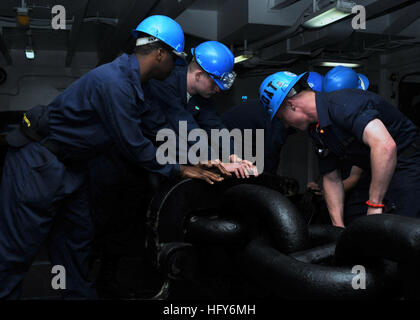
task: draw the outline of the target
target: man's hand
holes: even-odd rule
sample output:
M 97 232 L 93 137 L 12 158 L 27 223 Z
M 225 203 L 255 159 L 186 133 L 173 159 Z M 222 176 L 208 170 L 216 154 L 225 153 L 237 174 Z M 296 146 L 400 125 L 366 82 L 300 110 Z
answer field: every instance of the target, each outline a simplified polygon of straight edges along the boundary
M 242 161 L 243 160 L 236 155 L 237 154 L 233 154 L 231 155 L 230 155 L 229 159 L 230 163 L 241 163 Z
M 351 169 L 350 174 L 347 178 L 343 180 L 343 183 L 344 191 L 347 192 L 355 187 L 359 181 L 363 173 L 363 169 L 360 168 L 354 165 L 353 165 Z
M 180 165 L 180 173 L 181 177 L 185 178 L 189 178 L 198 179 L 204 180 L 210 184 L 214 184 L 214 182 L 219 182 L 225 180 L 220 175 L 196 166 L 188 166 Z
M 378 214 L 382 214 L 383 212 L 383 208 L 379 208 L 369 207 L 368 206 L 367 215 Z
M 315 195 L 322 195 L 322 191 L 320 187 L 316 182 L 312 181 L 307 183 L 307 188 L 312 191 Z
M 250 175 L 254 175 L 256 178 L 258 175 L 258 168 L 251 163 L 250 161 L 239 158 L 236 154 L 232 154 L 229 159 L 230 160 L 230 164 L 241 164 L 237 167 L 232 165 L 230 166 L 235 174 L 237 178 L 249 178 Z M 222 164 L 226 167 L 228 165 L 226 164 Z
M 249 178 L 250 175 L 253 175 L 258 176 L 258 171 L 257 167 L 252 165 L 250 168 L 248 164 L 240 163 L 222 163 L 222 165 L 227 171 L 232 172 L 234 173 L 237 178 Z
M 206 163 L 203 162 L 195 166 L 206 170 L 211 170 L 213 169 L 217 171 L 224 176 L 226 176 L 231 177 L 232 175 L 223 165 L 223 163 L 218 159 L 214 160 L 211 160 Z
M 343 222 L 336 222 L 332 221 L 332 225 L 336 227 L 345 228 L 346 228 Z

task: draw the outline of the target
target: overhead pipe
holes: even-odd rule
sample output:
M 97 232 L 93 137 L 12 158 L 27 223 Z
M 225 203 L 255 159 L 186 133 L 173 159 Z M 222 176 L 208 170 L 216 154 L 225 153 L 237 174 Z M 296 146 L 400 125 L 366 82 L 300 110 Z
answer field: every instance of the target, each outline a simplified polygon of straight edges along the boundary
M 383 34 L 387 34 L 398 33 L 405 29 L 407 27 L 414 22 L 419 18 L 420 18 L 420 2 L 412 6 L 409 11 L 405 14 L 403 14 L 388 26 L 383 32 Z
M 76 11 L 74 19 L 74 23 L 71 28 L 67 48 L 67 55 L 65 61 L 65 66 L 70 67 L 72 60 L 76 50 L 78 38 L 79 38 L 82 26 L 89 6 L 90 0 L 85 0 L 82 2 L 80 2 L 80 8 Z
M 197 0 L 176 0 L 178 1 L 170 0 L 159 0 L 161 1 L 156 1 L 155 5 L 148 11 L 146 16 L 154 15 L 158 14 L 162 15 L 166 15 L 174 19 L 177 17 Z
M 277 3 L 270 9 L 274 10 L 278 10 L 286 8 L 298 2 L 300 0 L 284 0 L 283 2 Z
M 278 41 L 285 39 L 290 36 L 292 35 L 299 30 L 303 21 L 305 15 L 308 9 L 305 9 L 302 14 L 301 14 L 293 25 L 287 29 L 281 32 L 263 39 L 261 40 L 255 41 L 249 44 L 248 45 L 248 51 L 254 52 L 260 49 Z M 244 50 L 244 48 L 240 46 L 239 50 Z
M 301 25 L 303 21 L 304 16 L 310 7 L 308 7 L 291 27 L 277 34 L 252 43 L 248 45 L 249 50 L 254 52 L 259 50 L 263 51 L 258 56 L 263 60 L 268 60 L 282 54 L 293 54 L 293 51 L 304 51 L 297 45 L 293 45 L 293 43 L 300 43 L 305 44 L 307 38 L 314 39 L 311 43 L 316 43 L 318 50 L 320 47 L 320 40 L 323 40 L 324 46 L 333 44 L 337 41 L 350 36 L 354 31 L 351 27 L 347 26 L 347 28 L 343 25 L 349 25 L 348 18 L 342 21 L 320 29 L 302 31 Z M 404 7 L 410 4 L 414 3 L 414 1 L 400 0 L 382 0 L 371 3 L 366 6 L 367 15 L 367 19 L 375 18 L 387 13 L 388 10 L 397 7 Z M 328 39 L 330 32 L 335 32 L 340 29 L 342 29 L 343 34 L 330 41 Z M 299 34 L 290 39 L 292 45 L 288 45 L 286 41 L 291 36 L 295 35 L 298 31 Z M 309 45 L 304 46 L 312 49 L 313 45 Z
M 114 26 L 118 24 L 118 18 L 96 17 L 86 17 L 88 18 L 83 18 L 82 22 L 84 23 L 93 22 L 106 24 Z M 30 23 L 29 28 L 34 29 L 46 29 L 53 30 L 51 24 L 51 20 L 47 19 L 31 19 Z M 16 23 L 14 19 L 6 17 L 0 17 L 0 27 L 9 27 L 11 28 L 16 27 Z M 66 20 L 66 29 L 62 30 L 70 30 L 74 23 L 74 19 Z

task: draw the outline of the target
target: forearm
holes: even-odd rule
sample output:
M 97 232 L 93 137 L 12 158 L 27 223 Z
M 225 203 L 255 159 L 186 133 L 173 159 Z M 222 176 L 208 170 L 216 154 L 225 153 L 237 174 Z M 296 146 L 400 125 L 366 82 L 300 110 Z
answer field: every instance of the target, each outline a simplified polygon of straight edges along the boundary
M 391 148 L 386 148 L 379 146 L 371 148 L 371 163 L 372 177 L 369 194 L 369 201 L 372 203 L 381 204 L 393 175 L 395 168 L 397 160 L 397 155 L 396 148 L 390 147 Z
M 397 148 L 395 142 L 384 125 L 378 118 L 369 122 L 369 123 L 364 130 L 363 137 L 364 143 L 370 147 L 370 156 L 372 177 L 369 194 L 369 202 L 376 204 L 382 204 L 382 202 L 394 172 L 397 160 Z M 370 207 L 367 213 L 378 213 L 377 211 Z
M 357 183 L 358 179 L 354 177 L 351 176 L 344 180 L 343 181 L 343 187 L 345 192 L 347 192 L 353 188 Z
M 323 179 L 324 196 L 330 215 L 331 220 L 333 225 L 336 226 L 344 227 L 343 215 L 344 211 L 344 190 L 342 182 L 337 171 L 334 171 L 324 176 Z
M 363 173 L 363 169 L 360 168 L 354 165 L 353 165 L 351 169 L 350 174 L 348 178 L 343 180 L 344 191 L 345 193 L 354 188 L 357 184 L 361 177 Z

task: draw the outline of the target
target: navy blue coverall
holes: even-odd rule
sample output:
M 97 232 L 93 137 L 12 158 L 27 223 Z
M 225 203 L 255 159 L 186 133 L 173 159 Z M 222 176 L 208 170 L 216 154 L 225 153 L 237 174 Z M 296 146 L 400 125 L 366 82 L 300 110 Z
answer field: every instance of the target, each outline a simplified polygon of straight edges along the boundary
M 149 105 L 145 102 L 146 97 L 140 82 L 140 70 L 136 56 L 124 54 L 111 63 L 103 65 L 91 71 L 74 83 L 48 105 L 49 117 L 49 135 L 41 142 L 31 142 L 22 147 L 10 147 L 5 162 L 0 190 L 0 298 L 16 298 L 20 296 L 22 278 L 31 264 L 43 242 L 47 241 L 52 265 L 63 265 L 66 271 L 66 288 L 62 293 L 65 298 L 95 298 L 96 294 L 87 278 L 89 247 L 93 234 L 85 181 L 87 160 L 110 149 L 114 144 L 126 158 L 149 171 L 160 173 L 167 176 L 176 175 L 179 171 L 179 165 L 161 165 L 155 161 L 156 149 L 152 142 L 145 138 L 140 127 L 151 110 Z M 47 139 L 59 147 L 59 154 L 55 155 L 43 145 Z
M 138 253 L 142 249 L 131 250 L 132 245 L 143 242 L 138 238 L 144 236 L 144 220 L 147 207 L 141 203 L 148 203 L 162 180 L 159 176 L 148 174 L 142 170 L 137 169 L 121 154 L 114 152 L 100 155 L 89 162 L 89 191 L 92 201 L 92 206 L 96 229 L 96 244 L 102 255 L 102 268 L 112 268 L 114 275 L 120 257 L 134 251 Z M 173 130 L 177 136 L 177 157 L 183 154 L 188 163 L 188 151 L 195 141 L 187 141 L 187 149 L 181 148 L 179 142 L 179 121 L 187 121 L 187 134 L 194 129 L 204 129 L 210 138 L 210 129 L 221 129 L 225 128 L 214 108 L 214 101 L 210 99 L 205 99 L 196 94 L 187 102 L 187 67 L 176 66 L 169 77 L 164 81 L 152 80 L 148 81 L 148 91 L 150 91 L 150 97 L 147 102 L 153 112 L 148 113 L 147 127 L 142 127 L 143 133 L 156 144 L 157 131 L 164 128 Z M 108 286 L 111 281 L 116 281 L 115 277 L 101 277 L 102 269 L 97 282 L 99 294 Z M 209 147 L 207 156 L 211 157 L 211 148 Z
M 370 172 L 370 148 L 363 141 L 363 133 L 365 128 L 370 121 L 377 119 L 382 121 L 397 145 L 397 164 L 385 197 L 385 201 L 388 206 L 395 206 L 395 213 L 403 216 L 420 217 L 420 138 L 418 128 L 396 108 L 379 95 L 371 92 L 366 92 L 356 89 L 348 89 L 327 93 L 316 93 L 316 106 L 320 125 L 310 127 L 309 132 L 319 149 L 324 149 L 319 158 L 320 173 L 324 175 L 340 167 L 340 162 L 346 161 Z
M 161 111 L 165 116 L 169 126 L 173 130 L 177 133 L 179 132 L 179 121 L 187 121 L 187 133 L 194 129 L 201 129 L 205 130 L 209 138 L 211 137 L 211 129 L 216 129 L 220 130 L 226 128 L 215 109 L 215 104 L 213 99 L 206 99 L 197 94 L 193 96 L 187 102 L 187 78 L 188 66 L 176 66 L 169 77 L 163 81 L 151 80 L 150 85 L 153 98 L 152 107 L 159 107 Z M 234 141 L 230 138 L 229 145 L 228 155 L 234 154 Z M 214 158 L 221 158 L 222 154 L 222 143 L 219 141 L 219 156 Z M 196 141 L 189 141 L 187 148 L 191 147 Z M 211 156 L 211 149 L 209 145 L 209 159 Z
M 163 175 L 151 173 L 130 160 L 122 154 L 115 144 L 110 150 L 88 161 L 88 190 L 90 198 L 92 215 L 95 228 L 94 252 L 101 255 L 101 268 L 96 283 L 98 294 L 102 296 L 104 286 L 108 286 L 110 281 L 108 268 L 112 265 L 117 266 L 120 257 L 135 254 L 144 256 L 139 243 L 144 243 L 146 211 L 151 200 L 160 185 L 166 179 Z M 143 116 L 140 126 L 144 135 L 157 146 L 156 137 L 158 130 L 169 127 L 164 116 L 159 109 L 154 108 Z M 143 86 L 145 90 L 149 86 Z M 104 273 L 108 277 L 103 277 Z M 150 101 L 149 97 L 146 102 Z
M 255 138 L 257 129 L 264 129 L 264 171 L 275 175 L 279 165 L 281 149 L 285 143 L 288 135 L 291 134 L 293 129 L 288 129 L 284 126 L 283 122 L 275 118 L 271 122 L 269 116 L 257 99 L 250 99 L 231 108 L 220 116 L 223 122 L 230 131 L 237 128 L 244 132 L 245 129 L 251 129 L 252 131 L 253 141 L 252 150 L 254 157 L 256 154 L 256 143 Z

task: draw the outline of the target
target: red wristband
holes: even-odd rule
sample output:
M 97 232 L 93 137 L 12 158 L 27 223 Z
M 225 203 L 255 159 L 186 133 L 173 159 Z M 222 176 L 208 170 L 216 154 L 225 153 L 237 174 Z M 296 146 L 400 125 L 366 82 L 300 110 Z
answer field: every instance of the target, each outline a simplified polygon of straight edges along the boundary
M 366 203 L 369 207 L 378 208 L 383 208 L 386 206 L 383 204 L 376 204 L 372 203 L 368 200 L 367 199 Z

